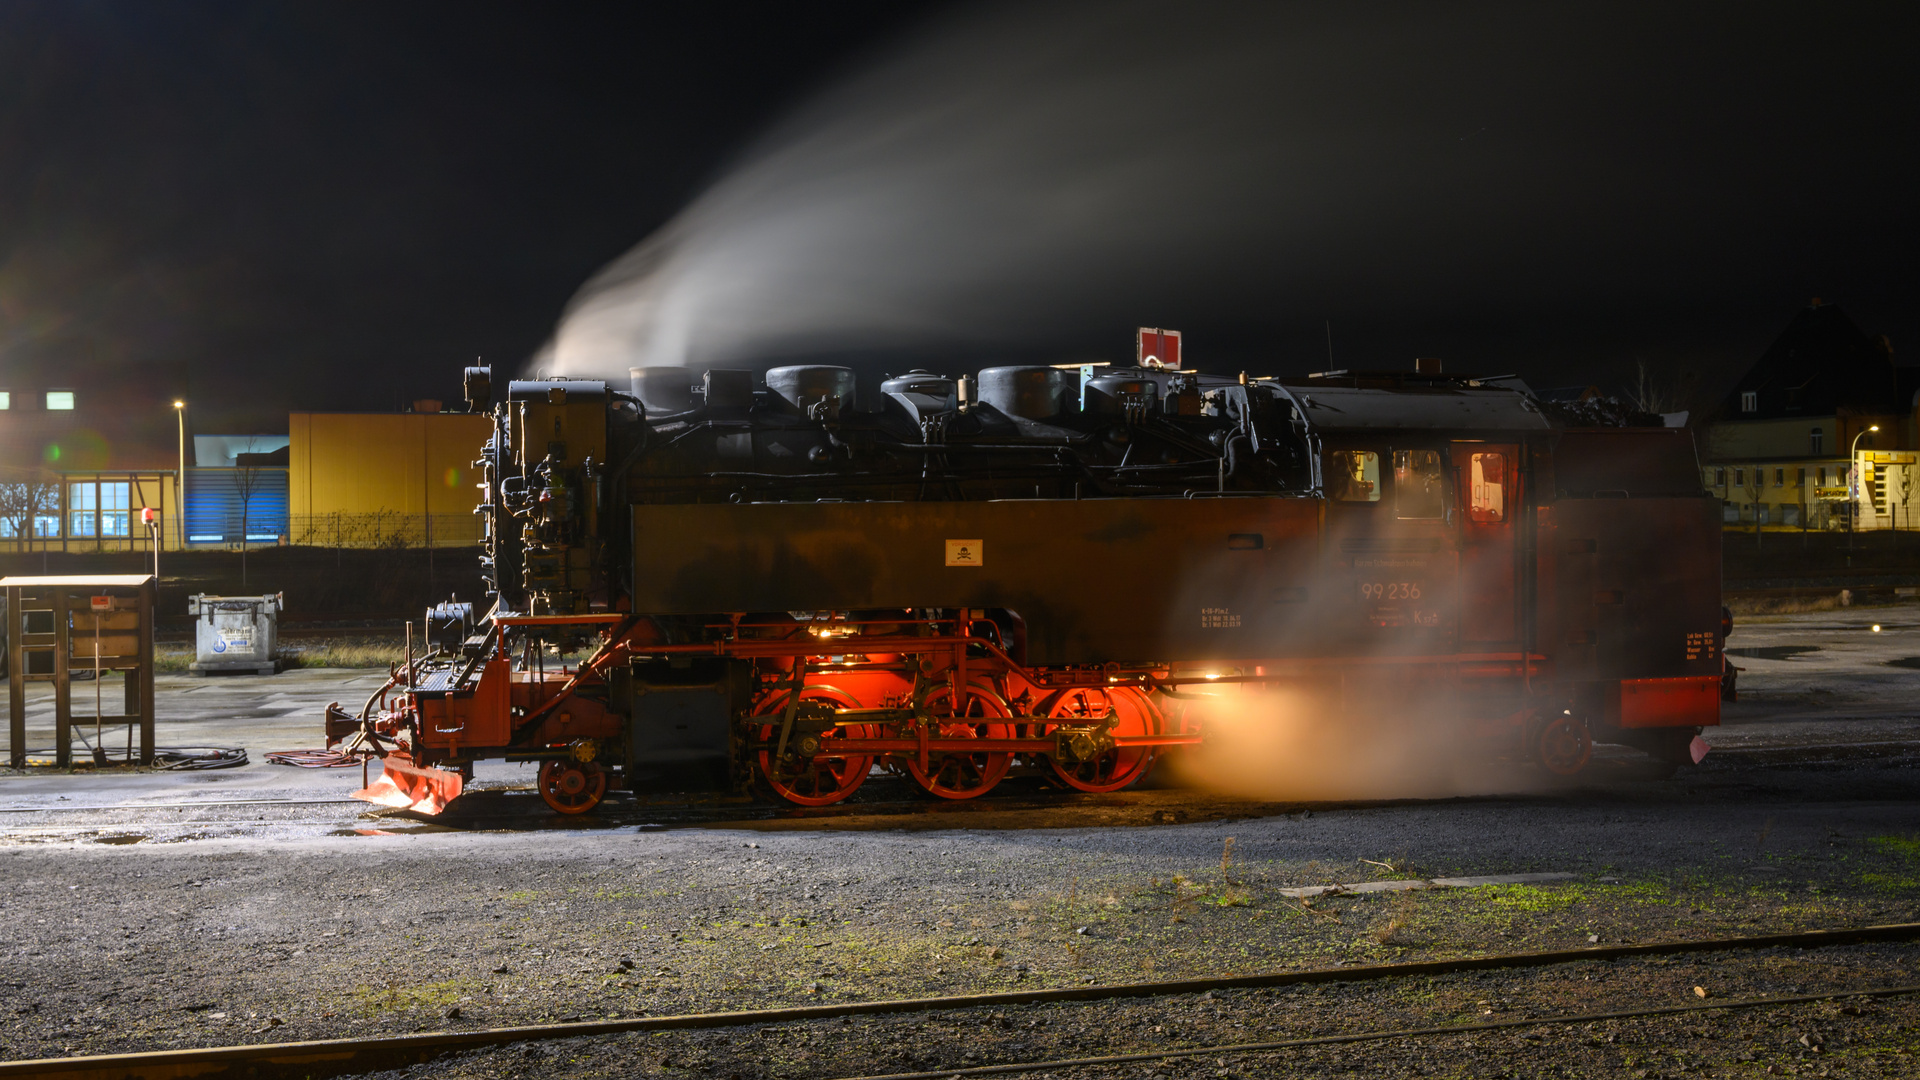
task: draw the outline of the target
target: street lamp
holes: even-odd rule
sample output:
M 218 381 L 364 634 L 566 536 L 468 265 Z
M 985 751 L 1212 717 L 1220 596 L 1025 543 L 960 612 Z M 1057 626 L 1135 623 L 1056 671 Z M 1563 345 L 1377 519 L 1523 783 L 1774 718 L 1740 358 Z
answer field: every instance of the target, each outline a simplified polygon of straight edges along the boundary
M 1848 547 L 1847 564 L 1850 568 L 1853 546 L 1852 541 L 1859 508 L 1859 498 L 1858 487 L 1860 478 L 1856 456 L 1858 442 L 1866 434 L 1880 430 L 1877 425 L 1870 425 L 1862 431 L 1857 433 L 1850 444 L 1848 477 L 1850 511 L 1848 525 Z
M 184 411 L 186 404 L 183 400 L 176 399 L 171 403 L 176 413 L 179 438 L 178 446 L 179 450 L 178 468 L 175 484 L 175 514 L 177 539 L 181 549 L 185 551 L 184 518 L 185 437 L 184 422 Z

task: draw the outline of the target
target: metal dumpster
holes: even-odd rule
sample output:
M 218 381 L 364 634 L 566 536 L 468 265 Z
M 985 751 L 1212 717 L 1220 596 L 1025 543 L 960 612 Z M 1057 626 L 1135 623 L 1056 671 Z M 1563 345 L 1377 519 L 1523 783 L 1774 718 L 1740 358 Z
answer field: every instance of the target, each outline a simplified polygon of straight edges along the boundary
M 277 669 L 277 614 L 283 608 L 283 593 L 254 597 L 223 597 L 196 595 L 189 597 L 189 612 L 196 620 L 196 659 L 188 666 L 191 672 L 200 676 L 215 671 L 248 671 L 263 675 L 273 674 Z

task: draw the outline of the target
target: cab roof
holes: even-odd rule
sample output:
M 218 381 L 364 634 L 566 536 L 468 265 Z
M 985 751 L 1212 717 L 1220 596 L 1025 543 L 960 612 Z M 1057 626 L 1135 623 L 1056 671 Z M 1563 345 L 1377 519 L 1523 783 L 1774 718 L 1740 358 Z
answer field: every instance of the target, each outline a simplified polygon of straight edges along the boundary
M 1523 390 L 1465 380 L 1433 380 L 1388 387 L 1345 385 L 1318 380 L 1276 382 L 1271 386 L 1291 401 L 1310 429 L 1320 432 L 1408 430 L 1469 433 L 1547 433 L 1554 428 L 1532 397 Z

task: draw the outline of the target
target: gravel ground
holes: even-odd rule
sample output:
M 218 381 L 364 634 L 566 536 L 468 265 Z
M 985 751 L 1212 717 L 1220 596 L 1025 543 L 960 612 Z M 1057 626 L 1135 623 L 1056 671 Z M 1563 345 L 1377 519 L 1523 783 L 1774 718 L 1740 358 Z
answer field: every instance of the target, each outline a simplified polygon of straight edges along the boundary
M 660 807 L 615 807 L 597 824 L 555 820 L 503 770 L 470 819 L 428 826 L 337 801 L 359 778 L 252 767 L 219 778 L 19 775 L 0 781 L 0 1058 L 23 1058 L 1201 976 L 1920 919 L 1920 723 L 1911 704 L 1920 671 L 1886 662 L 1920 654 L 1909 628 L 1868 628 L 1824 614 L 1741 628 L 1736 646 L 1818 649 L 1745 660 L 1744 691 L 1705 766 L 1662 781 L 1625 755 L 1608 755 L 1578 787 L 1554 789 L 1517 775 L 1506 796 L 1362 805 L 1249 805 L 1182 791 L 1143 791 L 1063 806 L 1017 787 L 996 804 L 911 816 L 905 794 L 876 780 L 866 803 L 836 816 L 782 815 L 721 805 L 678 819 Z M 1583 1013 L 1726 998 L 1917 983 L 1915 947 L 1884 946 L 1598 963 L 1365 984 L 921 1015 L 523 1045 L 432 1063 L 417 1075 L 829 1077 L 920 1071 L 1520 1016 Z M 1425 1075 L 1913 1075 L 1915 999 L 1893 998 L 1150 1062 L 1079 1070 L 1083 1076 Z M 252 684 L 200 682 L 194 742 L 244 732 L 252 749 L 313 743 L 286 706 L 351 696 L 311 670 Z M 1282 890 L 1300 885 L 1528 872 L 1570 872 L 1568 882 L 1293 899 Z

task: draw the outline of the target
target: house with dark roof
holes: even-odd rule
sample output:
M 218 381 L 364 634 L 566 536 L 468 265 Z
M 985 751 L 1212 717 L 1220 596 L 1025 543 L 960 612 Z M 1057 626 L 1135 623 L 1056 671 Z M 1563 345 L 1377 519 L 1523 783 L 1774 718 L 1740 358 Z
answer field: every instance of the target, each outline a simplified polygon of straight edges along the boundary
M 1888 338 L 1868 336 L 1838 306 L 1815 300 L 1798 314 L 1724 398 L 1705 431 L 1703 460 L 1708 487 L 1722 498 L 1727 525 L 1750 528 L 1848 528 L 1910 528 L 1920 524 L 1909 517 L 1909 503 L 1920 503 L 1920 479 L 1914 473 L 1916 370 L 1896 367 Z

